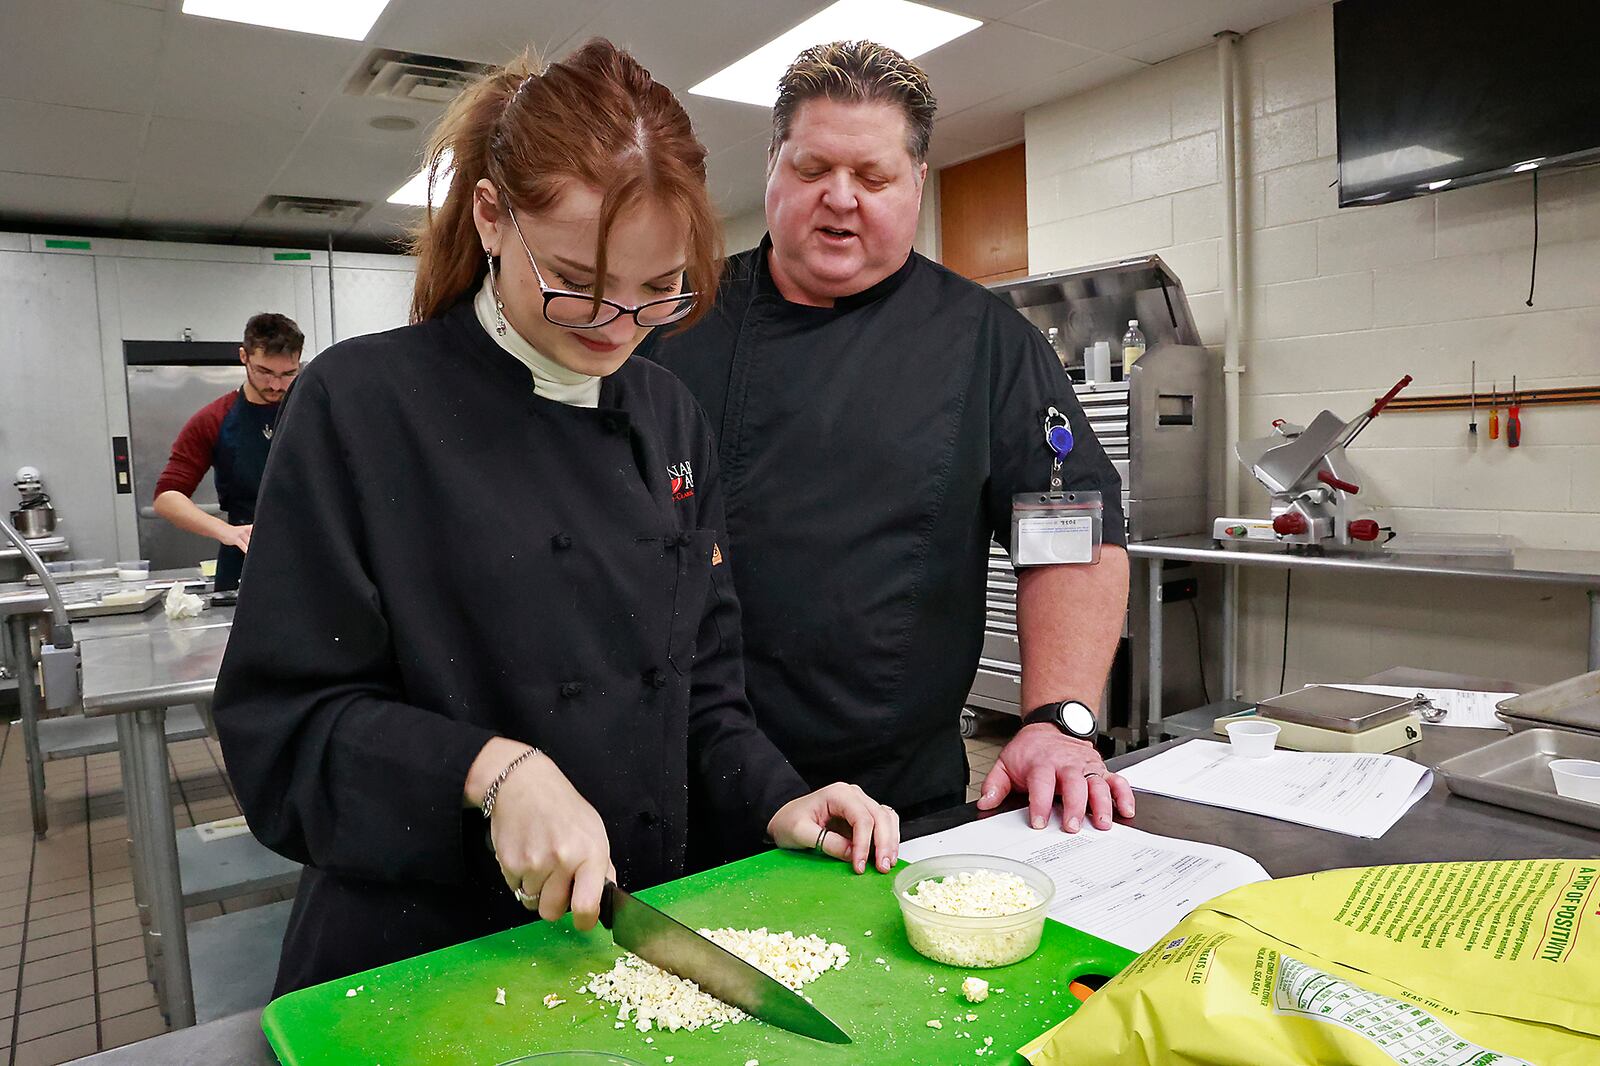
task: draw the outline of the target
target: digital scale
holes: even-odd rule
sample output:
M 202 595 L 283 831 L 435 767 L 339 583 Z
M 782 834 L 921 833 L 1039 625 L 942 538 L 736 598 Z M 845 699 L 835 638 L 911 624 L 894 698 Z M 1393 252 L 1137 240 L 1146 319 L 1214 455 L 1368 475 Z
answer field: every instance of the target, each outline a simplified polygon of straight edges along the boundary
M 1279 725 L 1278 746 L 1292 750 L 1319 752 L 1389 753 L 1421 739 L 1425 700 L 1359 692 L 1328 686 L 1312 685 L 1258 702 L 1254 708 L 1215 719 L 1213 732 L 1225 735 L 1227 723 L 1255 717 Z

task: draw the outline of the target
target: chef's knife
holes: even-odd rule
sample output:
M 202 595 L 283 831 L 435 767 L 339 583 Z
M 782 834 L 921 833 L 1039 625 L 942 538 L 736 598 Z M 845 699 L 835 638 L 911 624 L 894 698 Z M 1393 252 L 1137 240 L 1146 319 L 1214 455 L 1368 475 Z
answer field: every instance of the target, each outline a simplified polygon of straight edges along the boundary
M 665 913 L 642 902 L 609 881 L 603 893 L 599 921 L 612 932 L 615 943 L 661 969 L 697 984 L 702 990 L 760 1020 L 813 1039 L 840 1044 L 852 1043 L 847 1033 L 795 991 Z

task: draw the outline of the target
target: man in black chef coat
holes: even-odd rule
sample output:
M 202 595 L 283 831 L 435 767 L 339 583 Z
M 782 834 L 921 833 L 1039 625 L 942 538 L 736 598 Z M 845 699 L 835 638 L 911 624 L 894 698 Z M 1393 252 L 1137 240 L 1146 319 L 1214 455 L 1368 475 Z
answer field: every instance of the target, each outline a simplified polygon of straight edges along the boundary
M 998 297 L 912 251 L 935 105 L 924 72 L 893 50 L 868 42 L 840 42 L 804 51 L 779 83 L 765 201 L 769 233 L 758 248 L 730 258 L 714 313 L 677 336 L 659 330 L 641 351 L 676 372 L 694 392 L 718 433 L 737 588 L 743 607 L 748 691 L 761 725 L 810 783 L 852 780 L 906 816 L 963 802 L 968 768 L 957 724 L 982 648 L 985 580 L 990 538 L 1010 543 L 1013 494 L 1047 490 L 1052 466 L 1043 421 L 1053 408 L 1065 415 L 1076 442 L 1061 468 L 1064 489 L 1101 492 L 1105 548 L 1097 565 L 1020 568 L 1018 594 L 1024 724 L 984 782 L 979 806 L 991 809 L 1014 790 L 1026 790 L 1034 826 L 1042 828 L 1058 795 L 1067 830 L 1133 813 L 1132 793 L 1094 751 L 1094 720 L 1126 611 L 1128 568 L 1118 475 L 1092 434 L 1065 376 L 1039 331 Z

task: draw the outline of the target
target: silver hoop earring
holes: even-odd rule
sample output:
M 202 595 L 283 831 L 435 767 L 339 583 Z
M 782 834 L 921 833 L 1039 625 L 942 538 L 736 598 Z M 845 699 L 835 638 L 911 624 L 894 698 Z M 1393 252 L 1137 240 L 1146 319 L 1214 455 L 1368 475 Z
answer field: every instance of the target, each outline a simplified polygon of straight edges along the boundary
M 495 329 L 497 334 L 503 337 L 507 331 L 507 325 L 503 313 L 504 305 L 498 292 L 493 254 L 486 247 L 485 252 L 488 265 L 488 274 L 491 286 L 491 291 L 494 299 L 496 323 Z

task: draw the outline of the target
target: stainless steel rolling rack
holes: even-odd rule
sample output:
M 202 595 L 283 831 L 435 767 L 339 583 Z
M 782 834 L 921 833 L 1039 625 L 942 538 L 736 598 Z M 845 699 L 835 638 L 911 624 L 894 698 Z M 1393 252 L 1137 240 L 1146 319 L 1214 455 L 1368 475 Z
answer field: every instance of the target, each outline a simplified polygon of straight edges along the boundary
M 1138 319 L 1149 345 L 1125 381 L 1074 382 L 1073 387 L 1095 433 L 1122 477 L 1122 499 L 1129 542 L 1199 532 L 1208 528 L 1207 481 L 1218 373 L 1211 356 L 1201 344 L 1182 283 L 1164 261 L 1153 255 L 1021 279 L 991 287 L 1042 331 L 1055 327 L 1074 354 L 1097 341 L 1119 339 L 1129 319 Z M 962 719 L 962 734 L 971 735 L 975 708 L 1018 715 L 1021 672 L 1016 611 L 1016 576 L 1003 549 L 991 544 L 986 596 L 985 636 L 982 655 Z M 1140 740 L 1149 658 L 1131 650 L 1148 646 L 1148 619 L 1131 612 L 1113 673 L 1103 719 L 1120 749 Z M 1196 656 L 1189 656 L 1190 670 L 1168 669 L 1163 680 L 1178 699 L 1200 694 Z M 1131 602 L 1142 602 L 1145 571 L 1134 570 Z M 1080 354 L 1068 362 L 1075 378 L 1083 370 Z

